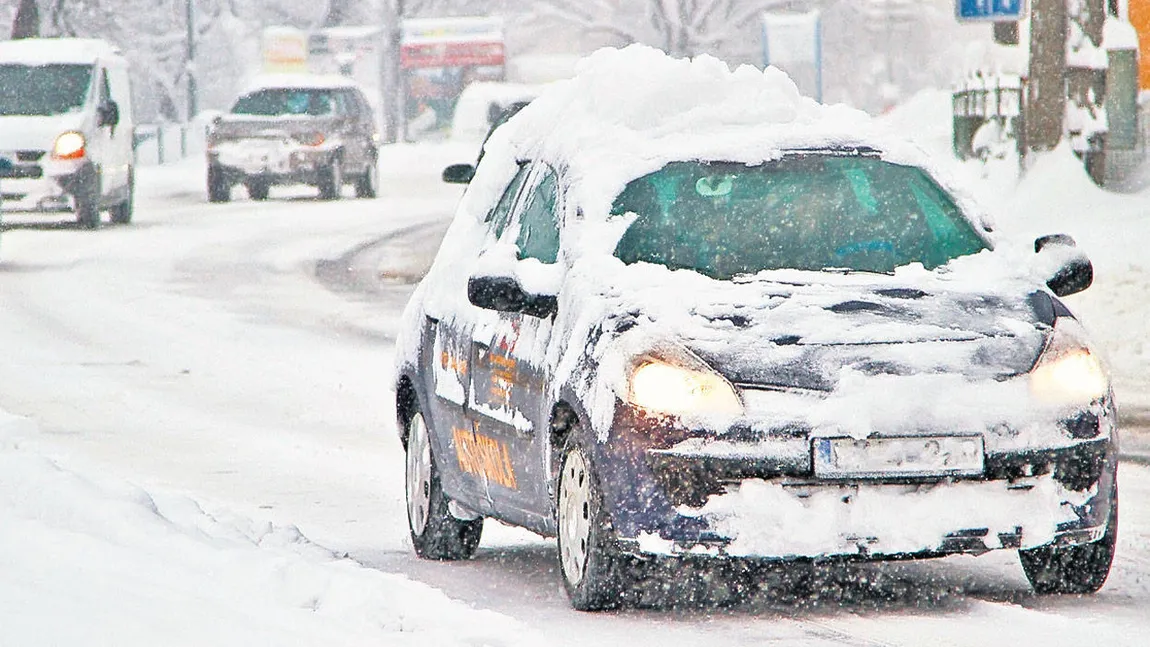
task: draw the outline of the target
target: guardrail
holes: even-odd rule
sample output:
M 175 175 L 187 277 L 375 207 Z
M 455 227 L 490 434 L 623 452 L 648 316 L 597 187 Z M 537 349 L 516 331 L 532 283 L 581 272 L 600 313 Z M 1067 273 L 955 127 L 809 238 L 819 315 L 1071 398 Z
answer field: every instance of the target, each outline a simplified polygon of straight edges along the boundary
M 206 146 L 207 126 L 194 124 L 140 124 L 135 127 L 133 134 L 133 142 L 136 164 L 141 166 L 160 165 L 177 161 L 190 157 L 203 155 Z

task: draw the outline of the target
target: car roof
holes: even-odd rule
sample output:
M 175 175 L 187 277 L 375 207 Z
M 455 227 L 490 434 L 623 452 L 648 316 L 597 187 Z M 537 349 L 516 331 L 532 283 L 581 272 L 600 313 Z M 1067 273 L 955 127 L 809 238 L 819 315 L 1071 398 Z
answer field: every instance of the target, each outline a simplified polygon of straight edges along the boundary
M 547 86 L 538 97 L 492 134 L 485 147 L 485 160 L 502 159 L 503 169 L 490 170 L 496 184 L 505 185 L 519 160 L 542 161 L 565 173 L 568 193 L 589 221 L 607 219 L 613 199 L 631 180 L 655 171 L 674 161 L 699 160 L 760 164 L 793 151 L 825 151 L 864 150 L 895 163 L 920 167 L 950 190 L 961 194 L 922 150 L 899 134 L 888 130 L 864 112 L 842 105 L 825 105 L 801 94 L 791 78 L 776 68 L 759 69 L 746 65 L 731 69 L 724 61 L 705 55 L 690 59 L 674 58 L 654 48 L 634 44 L 622 49 L 602 49 L 582 61 L 576 77 Z M 979 213 L 971 199 L 957 195 L 966 213 Z M 489 172 L 480 167 L 473 182 L 483 183 Z
M 101 39 L 71 38 L 30 38 L 0 42 L 0 62 L 17 63 L 35 65 L 61 63 L 91 64 L 101 59 L 121 58 L 120 49 Z
M 260 90 L 281 88 L 304 89 L 360 89 L 358 84 L 351 78 L 344 76 L 332 74 L 282 73 L 278 74 L 266 74 L 255 77 L 250 81 L 242 94 L 248 94 Z

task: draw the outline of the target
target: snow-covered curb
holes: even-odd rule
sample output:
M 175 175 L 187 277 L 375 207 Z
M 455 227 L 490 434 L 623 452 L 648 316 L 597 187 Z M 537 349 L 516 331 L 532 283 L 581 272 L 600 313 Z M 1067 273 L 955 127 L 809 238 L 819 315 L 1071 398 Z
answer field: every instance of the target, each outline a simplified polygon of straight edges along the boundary
M 280 527 L 225 512 L 208 512 L 188 497 L 148 490 L 119 481 L 75 473 L 25 447 L 23 440 L 37 432 L 33 422 L 0 411 L 0 570 L 0 600 L 4 601 L 0 622 L 6 637 L 21 645 L 355 645 L 515 645 L 508 637 L 524 634 L 516 621 L 494 612 L 473 610 L 432 588 L 399 575 L 377 572 L 335 555 L 308 540 L 294 526 Z

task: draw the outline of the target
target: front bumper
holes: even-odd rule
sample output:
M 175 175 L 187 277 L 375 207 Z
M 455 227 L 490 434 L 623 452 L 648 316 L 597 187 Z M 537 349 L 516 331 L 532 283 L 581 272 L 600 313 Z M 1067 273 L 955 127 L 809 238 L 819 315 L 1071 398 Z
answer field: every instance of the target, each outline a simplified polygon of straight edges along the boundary
M 724 439 L 706 438 L 620 406 L 610 438 L 598 446 L 597 469 L 619 548 L 633 555 L 705 555 L 779 559 L 830 557 L 894 558 L 1034 547 L 1053 543 L 1072 544 L 1097 540 L 1105 531 L 1115 479 L 1117 454 L 1113 415 L 1098 417 L 1099 437 L 1056 448 L 987 452 L 983 473 L 977 477 L 856 479 L 815 479 L 809 434 L 803 430 L 780 430 L 772 433 L 728 432 Z
M 240 183 L 250 178 L 258 178 L 271 184 L 318 184 L 321 174 L 331 162 L 335 151 L 329 147 L 311 147 L 289 142 L 276 142 L 269 144 L 247 145 L 235 143 L 217 146 L 207 151 L 208 163 L 219 169 L 230 183 Z
M 95 169 L 90 160 L 53 160 L 45 154 L 35 161 L 18 163 L 0 176 L 0 206 L 4 211 L 23 212 L 64 212 L 74 210 L 74 195 L 85 188 L 94 179 Z

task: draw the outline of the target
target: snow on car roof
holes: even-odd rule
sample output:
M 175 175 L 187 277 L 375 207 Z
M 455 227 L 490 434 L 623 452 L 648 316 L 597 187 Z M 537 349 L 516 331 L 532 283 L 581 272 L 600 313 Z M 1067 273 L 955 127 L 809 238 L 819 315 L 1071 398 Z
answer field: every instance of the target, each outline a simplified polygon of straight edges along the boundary
M 605 219 L 613 199 L 629 181 L 677 160 L 722 160 L 752 164 L 778 158 L 787 150 L 832 147 L 868 147 L 882 151 L 884 158 L 929 167 L 926 157 L 912 144 L 890 133 L 863 112 L 843 105 L 825 105 L 801 94 L 789 76 L 777 68 L 758 69 L 747 64 L 733 69 L 719 59 L 705 55 L 690 59 L 677 59 L 649 46 L 634 45 L 621 49 L 601 49 L 580 62 L 575 78 L 554 83 L 490 139 L 485 149 L 504 159 L 541 160 L 566 170 L 576 201 L 590 219 Z M 509 169 L 481 168 L 473 184 L 482 184 L 487 173 L 494 174 L 495 184 L 505 185 Z M 480 189 L 473 198 L 491 205 L 493 197 Z
M 258 90 L 274 88 L 322 89 L 332 89 L 355 88 L 359 86 L 352 78 L 331 74 L 281 73 L 283 74 L 267 74 L 254 77 L 247 85 L 243 93 L 247 94 Z
M 33 38 L 0 42 L 0 60 L 7 62 L 15 62 L 34 65 L 56 63 L 92 63 L 101 58 L 117 57 L 121 55 L 120 49 L 105 41 L 98 39 L 68 38 Z

